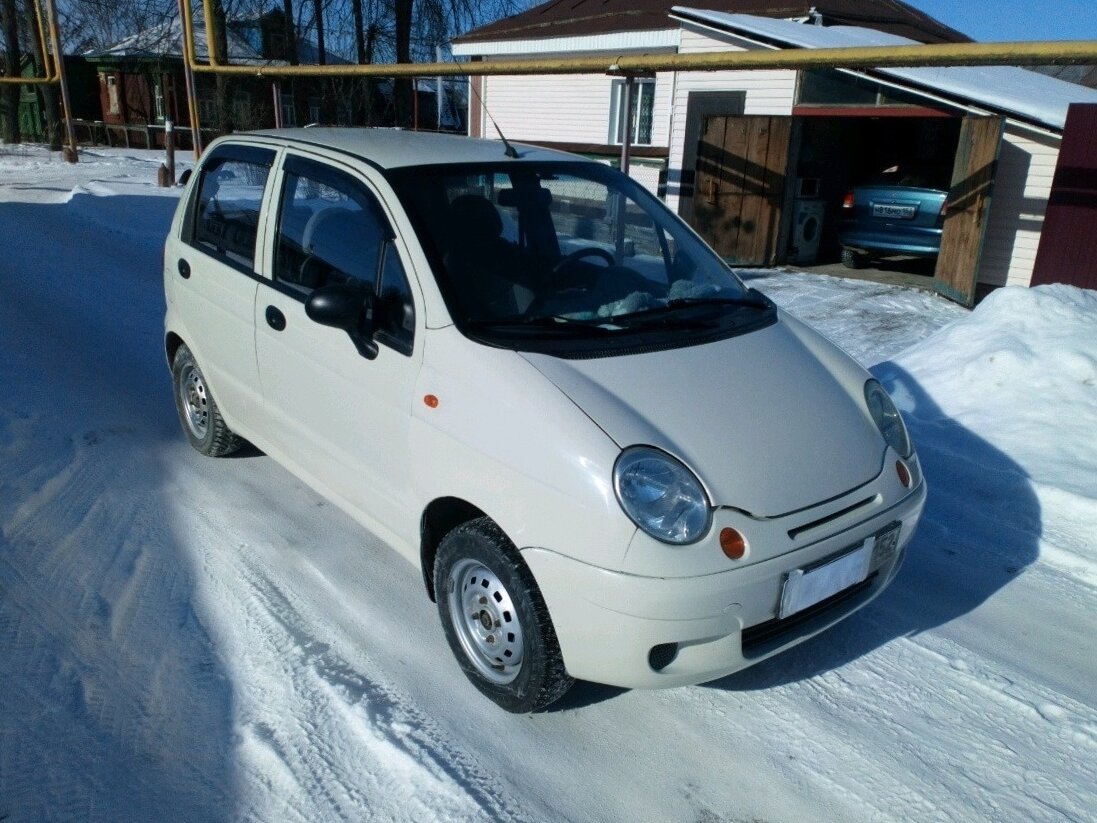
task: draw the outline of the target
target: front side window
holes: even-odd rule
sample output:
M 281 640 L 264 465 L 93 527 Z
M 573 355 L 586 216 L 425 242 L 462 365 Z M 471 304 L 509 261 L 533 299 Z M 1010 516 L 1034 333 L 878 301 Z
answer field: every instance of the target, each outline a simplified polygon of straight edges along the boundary
M 193 208 L 191 241 L 193 245 L 233 265 L 251 271 L 254 267 L 255 250 L 261 203 L 274 152 L 239 146 L 219 148 L 204 162 Z
M 377 297 L 376 323 L 378 339 L 406 354 L 410 353 L 414 330 L 414 311 L 410 286 L 393 242 L 393 233 L 375 198 L 360 181 L 332 167 L 299 157 L 289 157 L 286 162 L 278 218 L 278 226 L 273 273 L 275 280 L 305 297 L 314 289 L 332 285 L 350 286 Z
M 655 79 L 640 79 L 633 81 L 633 98 L 631 128 L 631 143 L 635 145 L 650 145 L 652 141 L 655 89 Z M 611 93 L 611 143 L 623 144 L 625 123 L 624 106 L 624 80 L 614 79 Z
M 387 174 L 416 229 L 454 321 L 469 337 L 495 345 L 575 356 L 596 356 L 643 347 L 676 347 L 745 331 L 774 318 L 772 306 L 756 293 L 748 291 L 723 262 L 656 199 L 624 174 L 597 163 L 489 163 L 408 167 Z

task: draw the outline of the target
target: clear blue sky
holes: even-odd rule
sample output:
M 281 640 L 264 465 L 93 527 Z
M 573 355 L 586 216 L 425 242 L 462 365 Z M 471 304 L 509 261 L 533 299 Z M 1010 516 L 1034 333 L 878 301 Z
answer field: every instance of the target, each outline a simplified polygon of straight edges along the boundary
M 1097 39 L 1097 0 L 904 0 L 910 5 L 979 41 Z

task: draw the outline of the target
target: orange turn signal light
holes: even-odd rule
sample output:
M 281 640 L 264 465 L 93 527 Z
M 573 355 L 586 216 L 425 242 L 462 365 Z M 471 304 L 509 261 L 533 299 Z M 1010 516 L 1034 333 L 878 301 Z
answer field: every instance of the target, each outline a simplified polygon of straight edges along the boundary
M 896 469 L 898 477 L 904 487 L 909 488 L 911 483 L 912 478 L 909 468 L 900 460 L 896 460 Z
M 439 399 L 435 395 L 431 394 L 424 395 L 423 401 L 427 407 L 434 409 L 438 407 L 439 403 Z
M 742 534 L 735 529 L 730 527 L 725 527 L 720 531 L 719 538 L 721 548 L 723 552 L 729 559 L 736 560 L 742 559 L 746 552 L 746 541 Z

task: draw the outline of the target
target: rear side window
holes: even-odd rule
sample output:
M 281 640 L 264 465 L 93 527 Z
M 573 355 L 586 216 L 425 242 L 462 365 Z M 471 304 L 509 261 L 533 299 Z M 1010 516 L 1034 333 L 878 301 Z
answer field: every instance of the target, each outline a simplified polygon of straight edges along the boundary
M 253 272 L 261 205 L 274 154 L 267 150 L 241 146 L 219 147 L 205 162 L 190 215 L 191 244 L 233 266 Z

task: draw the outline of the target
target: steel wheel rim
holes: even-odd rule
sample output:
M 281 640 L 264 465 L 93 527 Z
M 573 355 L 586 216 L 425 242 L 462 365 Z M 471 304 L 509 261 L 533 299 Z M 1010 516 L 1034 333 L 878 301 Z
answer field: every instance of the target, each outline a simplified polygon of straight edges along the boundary
M 499 685 L 509 684 L 516 679 L 522 667 L 524 636 L 519 618 L 510 594 L 498 576 L 487 567 L 475 560 L 463 559 L 454 566 L 449 575 L 448 608 L 457 635 L 466 655 L 478 672 L 488 680 Z
M 180 372 L 179 383 L 180 396 L 182 401 L 184 420 L 188 428 L 197 440 L 203 440 L 208 430 L 209 420 L 209 397 L 201 374 L 196 366 L 189 364 Z

